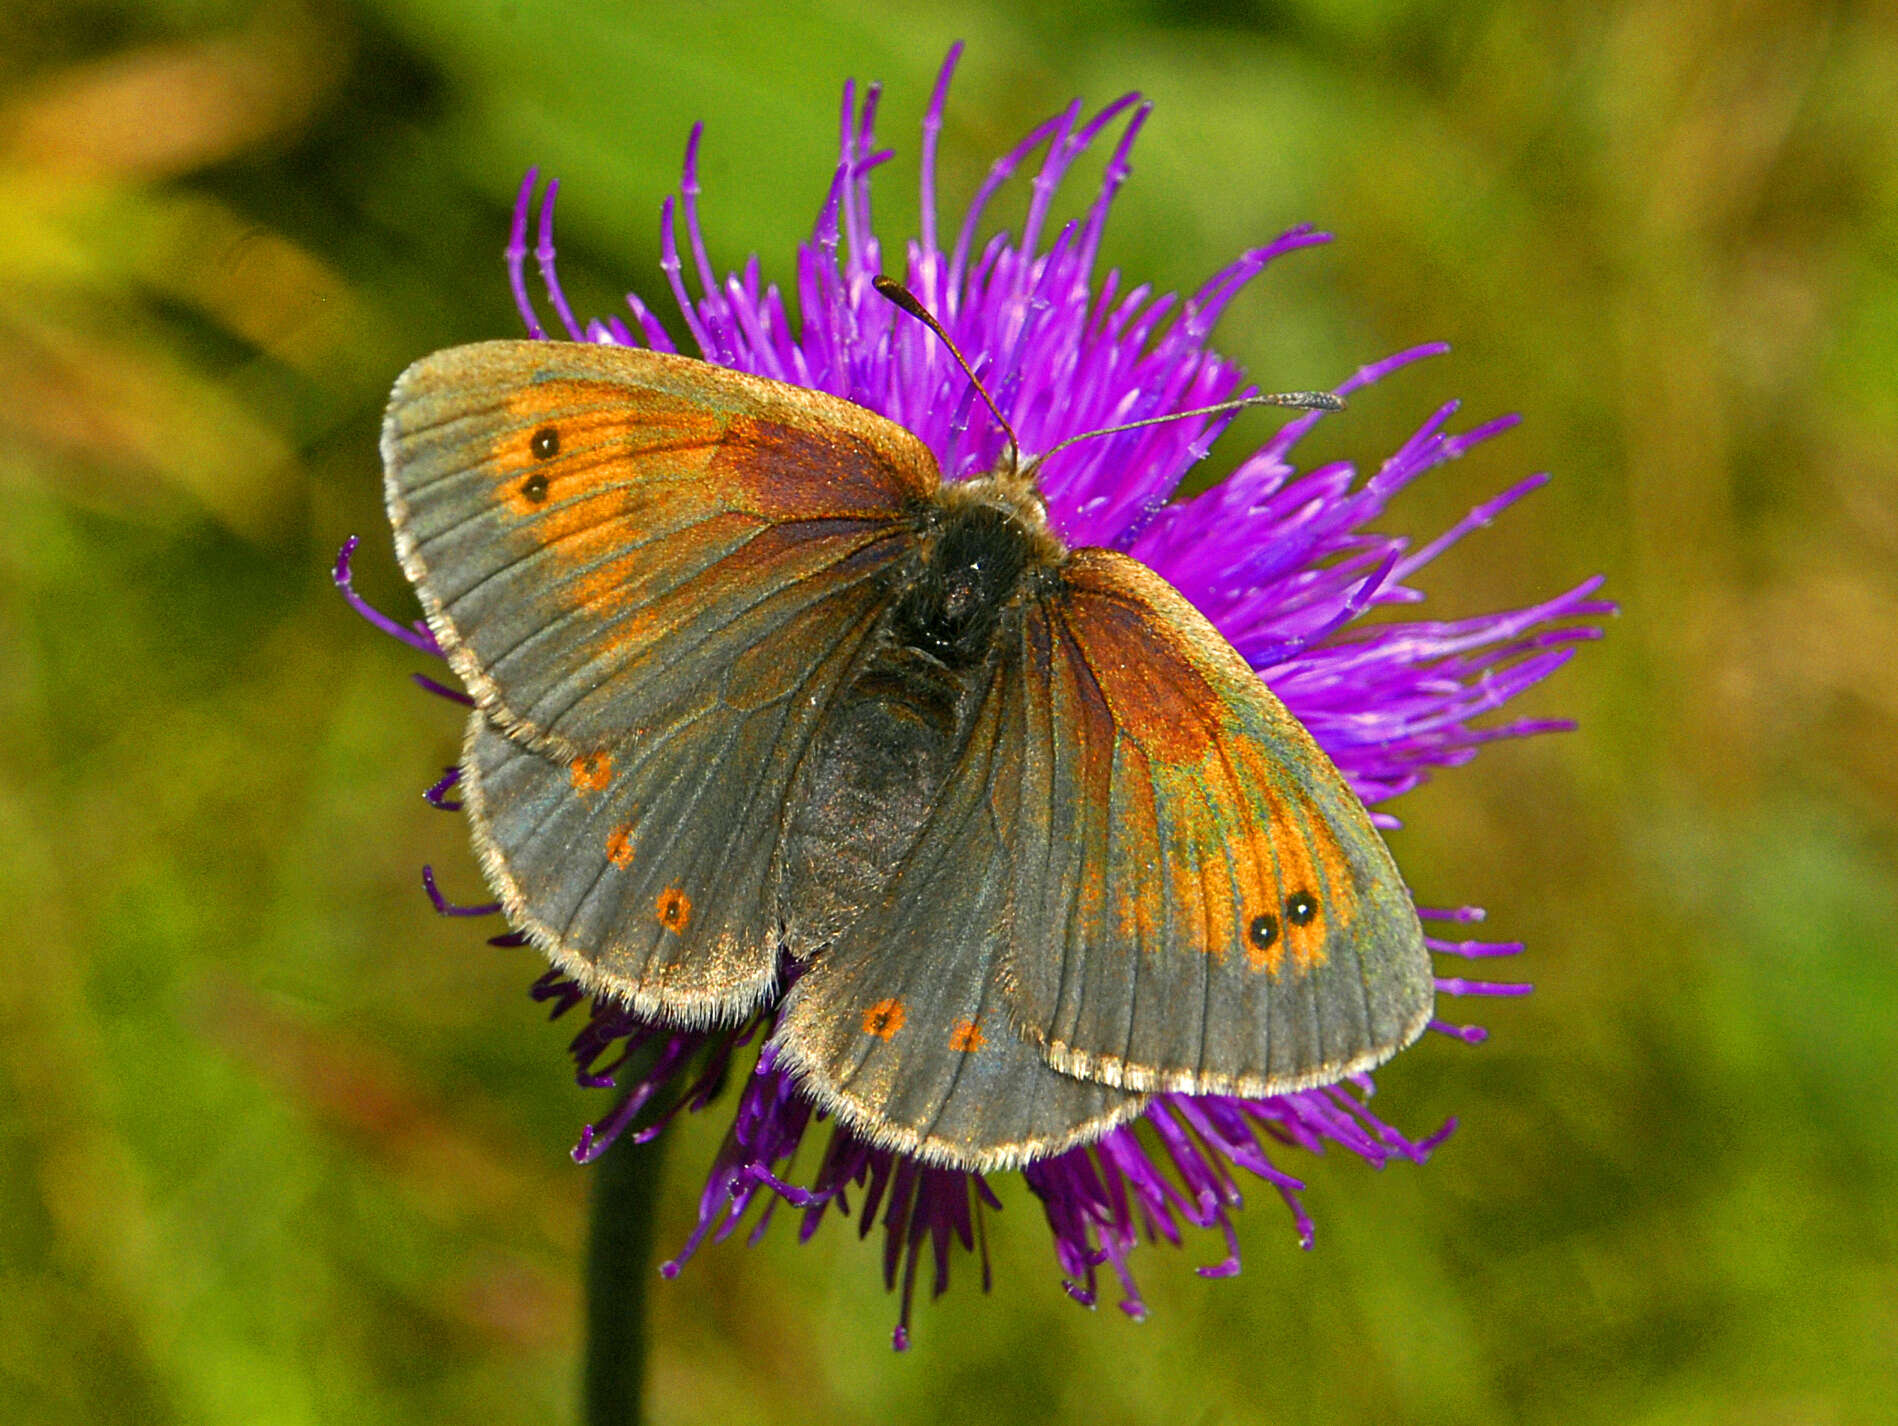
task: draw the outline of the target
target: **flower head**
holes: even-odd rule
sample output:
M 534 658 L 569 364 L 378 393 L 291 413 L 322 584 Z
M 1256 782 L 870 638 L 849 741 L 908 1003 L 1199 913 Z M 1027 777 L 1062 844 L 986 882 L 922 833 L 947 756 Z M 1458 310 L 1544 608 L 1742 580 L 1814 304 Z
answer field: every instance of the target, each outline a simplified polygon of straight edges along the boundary
M 1424 545 L 1369 530 L 1404 485 L 1514 424 L 1510 416 L 1451 433 L 1454 402 L 1436 411 L 1367 479 L 1343 462 L 1301 472 L 1292 454 L 1322 413 L 1299 414 L 1217 487 L 1183 501 L 1172 497 L 1232 416 L 1187 418 L 1099 437 L 1053 454 L 1039 474 L 1052 525 L 1069 544 L 1116 548 L 1153 567 L 1205 613 L 1315 738 L 1373 809 L 1489 742 L 1567 725 L 1480 721 L 1563 664 L 1609 606 L 1593 599 L 1594 579 L 1541 604 L 1455 622 L 1361 621 L 1369 610 L 1421 600 L 1408 581 L 1429 561 L 1543 482 L 1526 478 Z M 1097 270 L 1102 234 L 1148 108 L 1131 94 L 1088 116 L 1077 102 L 999 158 L 954 231 L 939 222 L 934 184 L 937 143 L 956 53 L 950 53 L 923 123 L 921 231 L 903 251 L 902 281 L 948 330 L 1032 454 L 1078 434 L 1217 403 L 1249 391 L 1243 371 L 1207 346 L 1213 326 L 1232 298 L 1278 258 L 1328 237 L 1301 226 L 1242 256 L 1184 299 Z M 925 1266 L 940 1293 L 957 1250 L 975 1249 L 996 1198 L 982 1174 L 916 1162 L 827 1123 L 766 1045 L 776 1004 L 734 1028 L 689 1030 L 650 1022 L 550 971 L 532 989 L 557 1015 L 585 1014 L 570 1048 L 583 1084 L 618 1090 L 616 1107 L 583 1132 L 574 1157 L 587 1162 L 628 1131 L 647 1139 L 729 1091 L 733 1120 L 701 1194 L 697 1229 L 664 1269 L 671 1276 L 703 1243 L 792 1208 L 806 1238 L 832 1216 L 856 1213 L 862 1233 L 882 1226 L 886 1284 L 902 1286 L 896 1345 L 906 1344 L 912 1294 Z M 878 90 L 845 86 L 840 157 L 811 237 L 796 253 L 796 320 L 755 259 L 722 278 L 712 264 L 698 214 L 698 128 L 688 140 L 681 191 L 662 207 L 663 267 L 691 346 L 708 361 L 839 395 L 900 422 L 933 449 L 948 480 L 993 470 L 1005 441 L 939 340 L 878 296 L 871 280 L 889 265 L 871 221 L 872 175 L 892 155 L 873 146 Z M 1232 1219 L 1249 1180 L 1269 1185 L 1290 1207 L 1301 1243 L 1313 1237 L 1288 1160 L 1335 1145 L 1372 1163 L 1423 1159 L 1452 1126 L 1412 1139 L 1369 1111 L 1370 1078 L 1259 1100 L 1161 1093 L 1138 1120 L 1019 1171 L 1045 1210 L 1058 1267 L 1073 1298 L 1093 1304 L 1107 1272 L 1126 1313 L 1144 1312 L 1130 1266 L 1141 1238 L 1179 1242 L 1189 1226 L 1223 1234 L 1226 1254 L 1201 1274 L 1221 1277 L 1239 1268 Z M 579 322 L 558 283 L 552 238 L 555 191 L 529 172 L 517 205 L 508 256 L 516 300 L 531 336 L 547 335 L 527 286 L 531 254 L 559 329 L 570 339 L 676 349 L 652 307 L 629 295 L 629 315 Z M 1050 231 L 1050 203 L 1078 156 L 1103 142 L 1114 148 L 1086 215 Z M 1019 231 L 980 236 L 988 199 L 1032 168 L 1030 207 Z M 1335 388 L 1349 394 L 1444 348 L 1409 349 L 1358 370 Z M 1473 958 L 1513 954 L 1519 946 L 1445 936 L 1428 941 L 1437 953 Z M 1528 986 L 1443 976 L 1441 994 L 1518 994 Z M 1425 921 L 1452 926 L 1481 919 L 1477 910 L 1419 910 Z M 432 649 L 427 633 L 368 613 L 392 633 Z M 490 914 L 496 906 L 451 907 L 427 876 L 429 894 L 446 914 Z M 452 769 L 427 795 L 453 810 Z M 1431 1028 L 1469 1042 L 1483 1032 L 1438 1021 Z M 348 590 L 348 548 L 337 579 Z

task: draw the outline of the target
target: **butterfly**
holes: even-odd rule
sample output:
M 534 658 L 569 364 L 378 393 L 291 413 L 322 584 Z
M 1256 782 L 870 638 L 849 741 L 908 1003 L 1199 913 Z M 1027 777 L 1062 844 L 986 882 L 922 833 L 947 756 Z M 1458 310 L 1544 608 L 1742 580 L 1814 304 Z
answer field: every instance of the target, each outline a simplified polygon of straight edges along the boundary
M 474 699 L 459 764 L 475 850 L 510 922 L 588 991 L 677 1026 L 730 1024 L 777 999 L 770 1051 L 818 1105 L 867 1141 L 938 1165 L 983 1171 L 1012 1167 L 1097 1139 L 1164 1092 L 1264 1097 L 1331 1082 L 1378 1065 L 1423 1032 L 1435 990 L 1419 919 L 1387 848 L 1335 766 L 1208 620 L 1156 573 L 1119 551 L 1066 546 L 1014 450 L 990 475 L 946 483 L 930 450 L 904 427 L 843 399 L 667 353 L 604 345 L 499 340 L 434 353 L 395 383 L 382 434 L 386 497 L 400 559 L 447 659 Z

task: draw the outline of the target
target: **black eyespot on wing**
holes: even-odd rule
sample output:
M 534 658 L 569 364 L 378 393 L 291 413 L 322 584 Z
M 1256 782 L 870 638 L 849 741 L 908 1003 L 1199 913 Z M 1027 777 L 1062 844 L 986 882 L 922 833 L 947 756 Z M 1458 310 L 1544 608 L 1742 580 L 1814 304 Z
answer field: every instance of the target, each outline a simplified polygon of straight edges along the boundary
M 1278 936 L 1278 924 L 1273 916 L 1262 914 L 1254 917 L 1249 926 L 1249 938 L 1253 946 L 1261 951 L 1270 947 Z
M 532 454 L 536 460 L 548 460 L 558 454 L 560 447 L 558 430 L 550 426 L 538 429 L 531 438 L 530 446 Z
M 519 486 L 522 496 L 532 503 L 538 505 L 547 499 L 549 491 L 549 479 L 544 473 L 536 472 L 527 477 Z
M 1308 924 L 1315 918 L 1318 908 L 1318 901 L 1311 893 L 1301 890 L 1290 895 L 1286 901 L 1286 917 L 1294 926 L 1303 926 Z

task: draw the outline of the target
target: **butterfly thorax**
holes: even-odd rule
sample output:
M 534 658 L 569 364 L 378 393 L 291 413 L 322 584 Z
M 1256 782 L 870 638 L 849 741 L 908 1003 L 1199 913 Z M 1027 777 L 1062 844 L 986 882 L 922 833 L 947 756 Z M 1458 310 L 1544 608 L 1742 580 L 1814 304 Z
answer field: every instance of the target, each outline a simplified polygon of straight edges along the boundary
M 892 619 L 891 634 L 902 643 L 952 667 L 961 668 L 982 661 L 991 646 L 998 619 L 1013 600 L 1033 557 L 1031 544 L 1007 513 L 988 504 L 972 504 L 947 512 L 932 511 L 926 523 L 926 537 L 909 570 Z
M 982 661 L 990 650 L 997 622 L 1024 590 L 1037 588 L 1066 562 L 1069 551 L 1049 527 L 1045 504 L 1032 484 L 1008 470 L 942 487 L 919 514 L 921 539 L 914 559 L 899 577 L 902 583 L 893 630 L 903 642 L 957 668 Z

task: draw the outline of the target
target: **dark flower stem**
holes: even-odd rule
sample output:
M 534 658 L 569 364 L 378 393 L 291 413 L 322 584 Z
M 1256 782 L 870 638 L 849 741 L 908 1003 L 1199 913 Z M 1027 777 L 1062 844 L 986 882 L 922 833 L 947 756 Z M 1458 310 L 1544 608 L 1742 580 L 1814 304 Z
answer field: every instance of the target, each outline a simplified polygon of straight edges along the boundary
M 664 1134 L 642 1145 L 628 1132 L 590 1169 L 595 1178 L 587 1262 L 586 1344 L 583 1381 L 582 1419 L 586 1426 L 637 1426 L 643 1419 L 642 1403 L 647 1347 L 645 1312 L 648 1286 L 655 1274 L 651 1262 L 654 1229 L 653 1207 L 662 1173 Z

